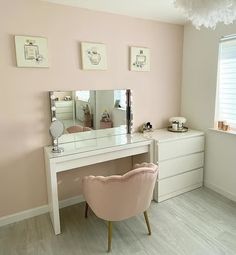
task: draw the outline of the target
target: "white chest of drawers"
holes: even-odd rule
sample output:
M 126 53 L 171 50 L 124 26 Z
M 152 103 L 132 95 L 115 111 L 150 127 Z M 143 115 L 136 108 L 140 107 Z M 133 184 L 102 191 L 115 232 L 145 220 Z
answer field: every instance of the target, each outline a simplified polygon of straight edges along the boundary
M 159 179 L 158 179 L 154 195 L 154 199 L 159 202 L 170 198 L 180 194 L 202 186 L 203 182 L 204 151 L 204 133 L 199 131 L 190 130 L 185 133 L 173 133 L 163 129 L 157 130 L 152 133 L 152 137 L 155 143 L 154 150 L 154 162 L 159 165 Z
M 57 101 L 55 102 L 56 110 L 56 118 L 62 120 L 73 120 L 75 116 L 74 109 L 74 101 L 72 100 L 68 101 Z

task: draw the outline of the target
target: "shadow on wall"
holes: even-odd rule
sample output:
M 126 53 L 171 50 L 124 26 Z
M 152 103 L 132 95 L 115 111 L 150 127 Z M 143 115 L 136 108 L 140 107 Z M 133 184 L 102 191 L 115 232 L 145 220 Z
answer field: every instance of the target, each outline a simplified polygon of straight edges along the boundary
M 10 63 L 8 64 L 11 66 L 17 67 L 16 56 L 15 51 L 16 53 L 15 46 L 15 36 L 13 35 L 9 35 L 8 38 L 8 43 L 10 46 L 11 58 L 9 58 Z
M 50 104 L 49 99 L 49 92 L 47 91 L 43 91 L 45 92 L 40 92 L 40 96 L 39 94 L 40 100 L 39 99 L 40 104 L 39 109 L 36 109 L 37 111 L 42 113 L 41 118 L 39 119 L 42 124 L 42 130 L 39 131 L 42 131 L 45 135 L 45 136 L 43 140 L 43 144 L 46 145 L 50 145 L 52 144 L 52 140 L 49 131 L 49 129 L 51 122 Z

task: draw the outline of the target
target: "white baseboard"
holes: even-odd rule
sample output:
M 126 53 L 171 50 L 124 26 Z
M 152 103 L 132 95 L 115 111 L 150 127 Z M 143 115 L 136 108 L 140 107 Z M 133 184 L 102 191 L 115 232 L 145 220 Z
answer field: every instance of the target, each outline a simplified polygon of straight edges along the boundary
M 202 187 L 202 182 L 200 183 L 198 183 L 184 188 L 168 194 L 160 196 L 155 198 L 155 201 L 161 202 L 166 200 L 177 196 L 186 192 Z
M 20 221 L 26 219 L 43 214 L 48 212 L 48 205 L 43 205 L 45 206 L 42 206 L 27 210 L 17 213 L 6 216 L 0 218 L 0 227 L 5 225 Z
M 13 214 L 2 217 L 0 217 L 0 227 L 6 225 L 17 222 L 33 217 L 43 214 L 47 213 L 49 211 L 48 206 L 49 205 L 44 205 L 39 207 L 38 207 L 23 211 Z M 59 207 L 62 208 L 76 204 L 85 201 L 82 195 L 78 196 L 63 200 L 59 202 Z
M 62 208 L 73 205 L 80 203 L 85 201 L 84 197 L 81 195 L 77 196 L 76 196 L 63 200 L 59 201 L 59 207 Z
M 215 191 L 216 192 L 222 195 L 231 200 L 236 202 L 236 195 L 226 191 L 222 189 L 215 185 L 208 182 L 204 181 L 204 186 Z

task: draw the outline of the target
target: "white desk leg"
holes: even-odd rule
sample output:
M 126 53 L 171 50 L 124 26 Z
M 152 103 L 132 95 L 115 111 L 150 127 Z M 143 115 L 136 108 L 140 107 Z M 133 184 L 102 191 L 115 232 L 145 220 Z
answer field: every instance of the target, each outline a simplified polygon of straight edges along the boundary
M 57 174 L 55 170 L 55 164 L 51 161 L 48 160 L 45 165 L 46 165 L 47 183 L 48 198 L 49 210 L 50 215 L 54 231 L 56 235 L 61 233 L 60 227 L 59 208 L 58 195 L 57 178 Z
M 132 157 L 132 165 L 134 166 L 135 164 L 139 164 L 143 162 L 154 163 L 155 163 L 154 160 L 154 153 L 153 148 L 154 150 L 154 145 L 153 141 L 150 141 L 150 144 L 147 145 L 147 149 L 148 149 L 147 153 L 143 154 L 142 152 L 142 154 L 134 155 Z
M 149 162 L 152 163 L 156 164 L 154 161 L 154 141 L 152 141 L 149 146 Z
M 150 162 L 151 162 L 155 164 L 157 164 L 156 157 L 156 150 L 155 143 L 153 140 L 149 147 L 149 158 Z M 158 181 L 157 181 L 154 188 L 153 195 L 153 200 L 157 202 L 159 201 L 157 199 L 158 195 L 157 197 L 158 187 Z

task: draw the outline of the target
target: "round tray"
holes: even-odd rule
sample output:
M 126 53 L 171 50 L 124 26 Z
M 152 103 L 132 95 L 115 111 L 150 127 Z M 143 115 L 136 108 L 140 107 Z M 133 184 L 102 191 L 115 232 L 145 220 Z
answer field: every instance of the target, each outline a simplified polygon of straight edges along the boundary
M 181 129 L 176 130 L 172 129 L 171 125 L 170 127 L 169 125 L 167 129 L 169 130 L 167 131 L 179 133 L 187 132 L 188 131 L 188 127 L 184 127 Z

